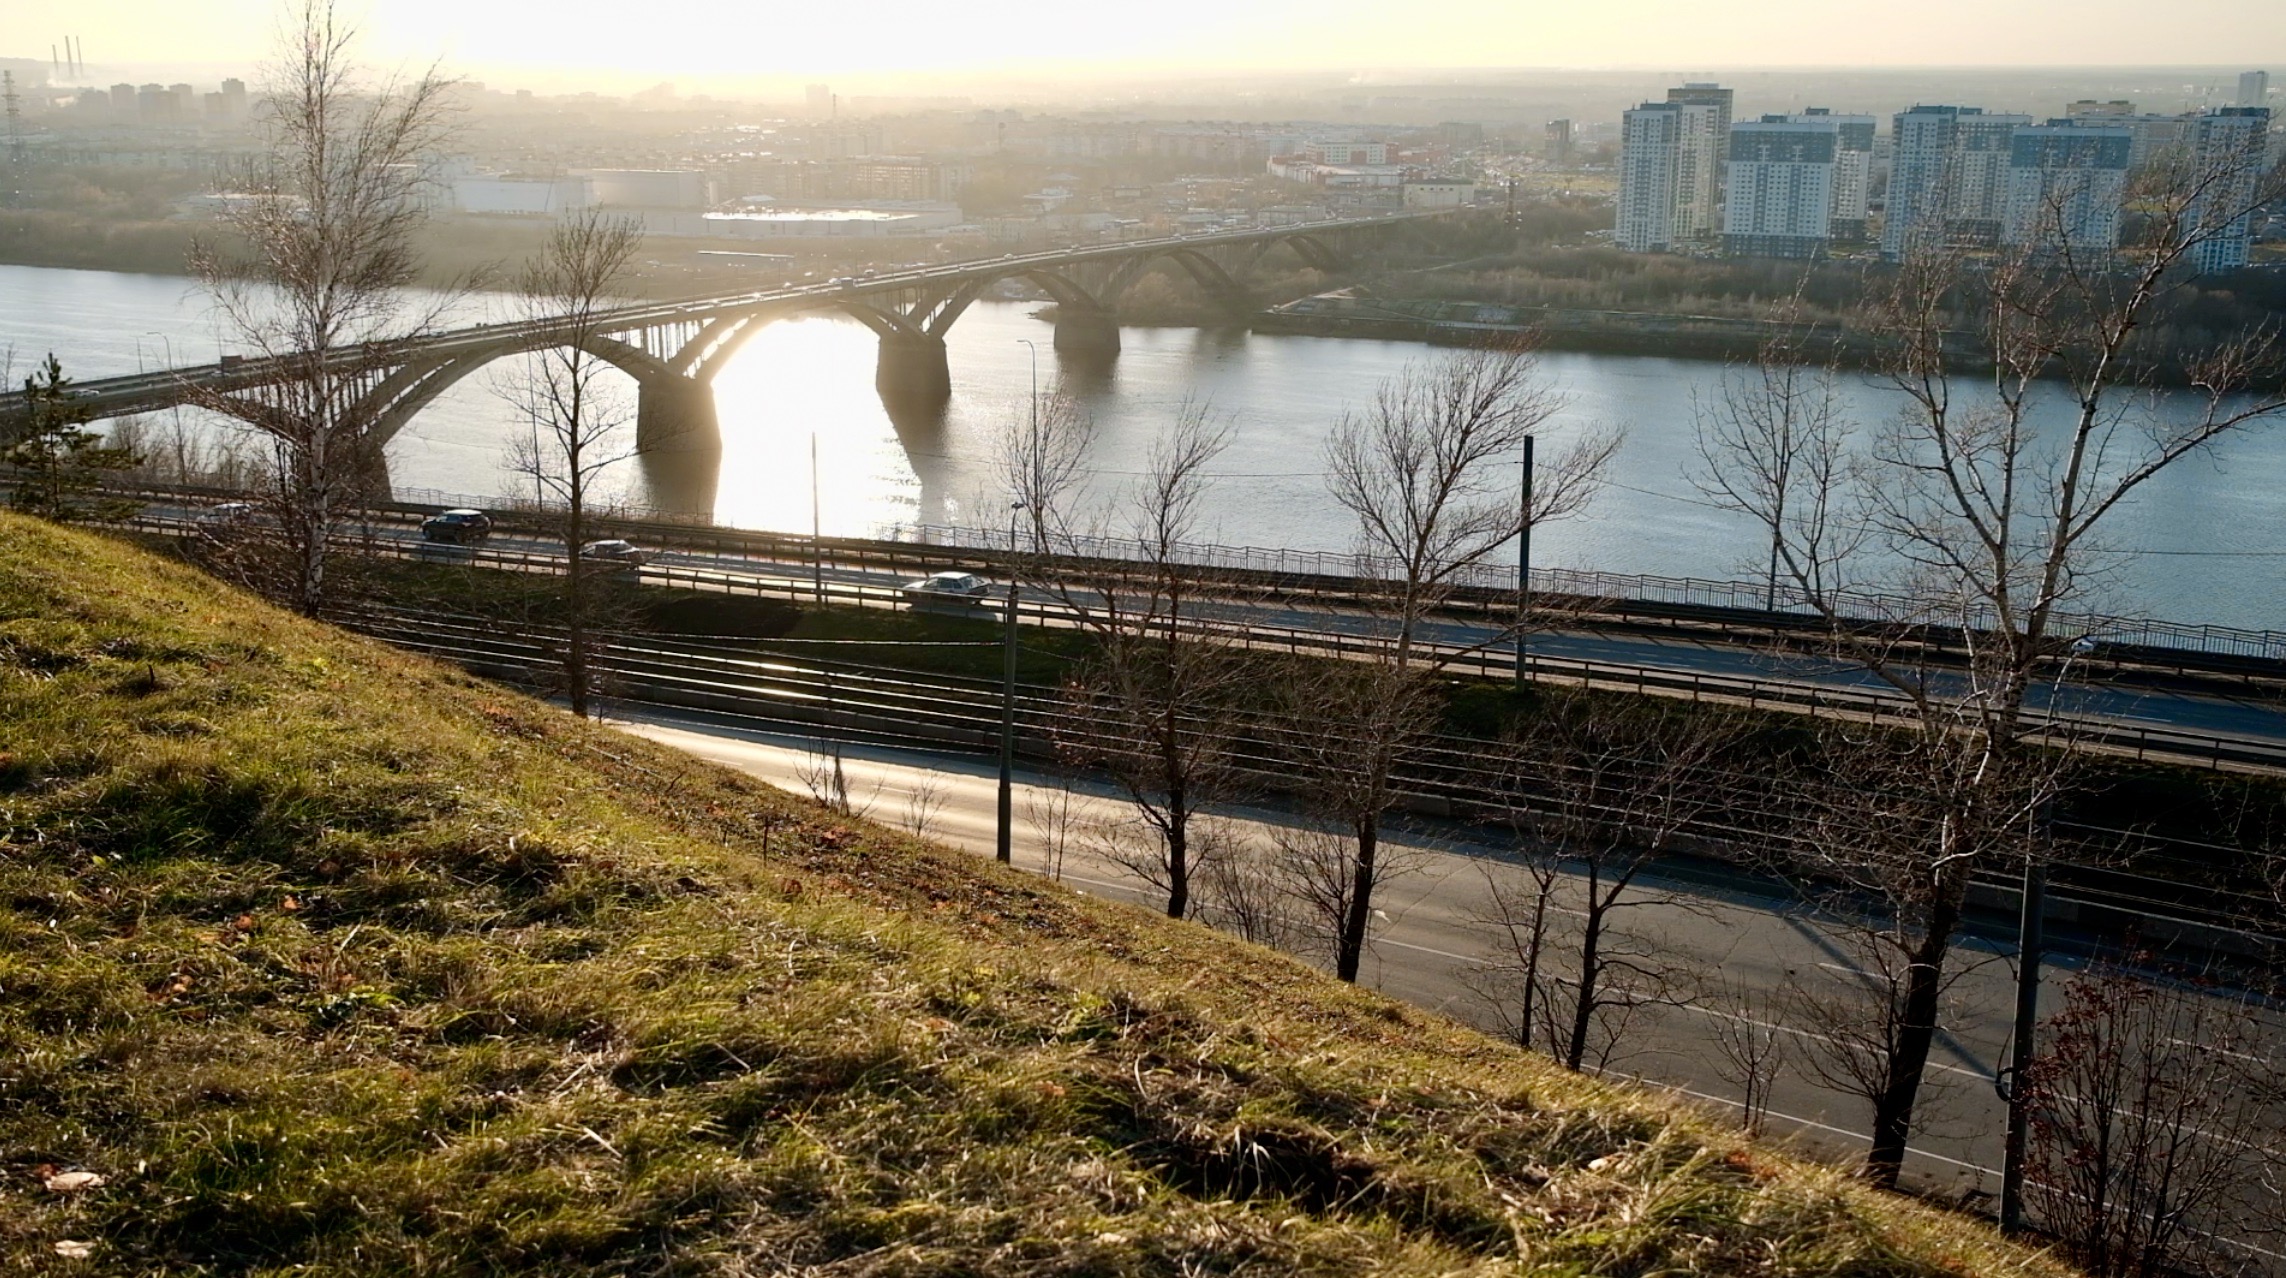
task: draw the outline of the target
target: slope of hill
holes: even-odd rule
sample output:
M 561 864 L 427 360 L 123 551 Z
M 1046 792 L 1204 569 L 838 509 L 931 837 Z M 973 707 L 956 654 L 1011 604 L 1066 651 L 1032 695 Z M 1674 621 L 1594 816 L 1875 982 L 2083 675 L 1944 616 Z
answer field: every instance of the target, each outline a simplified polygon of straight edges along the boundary
M 1982 1231 L 1754 1148 L 1653 1096 L 1574 1078 L 1484 1037 L 1217 935 L 1085 898 L 861 823 L 400 654 L 309 624 L 119 543 L 0 515 L 0 925 L 0 1270 L 17 1272 L 418 1274 L 1477 1273 L 1891 1275 L 2060 1273 Z

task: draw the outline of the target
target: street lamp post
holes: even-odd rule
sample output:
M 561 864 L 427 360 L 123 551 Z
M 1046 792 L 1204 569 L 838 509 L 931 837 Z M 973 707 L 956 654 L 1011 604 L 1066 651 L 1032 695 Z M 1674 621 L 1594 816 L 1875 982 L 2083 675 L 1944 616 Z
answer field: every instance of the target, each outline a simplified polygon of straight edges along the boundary
M 1040 408 L 1038 382 L 1037 345 L 1032 339 L 1015 339 L 1020 343 L 1026 345 L 1030 354 L 1031 380 L 1030 403 L 1030 449 L 1023 466 L 1023 480 L 1032 490 L 1019 495 L 1028 500 L 1037 500 L 1039 496 L 1037 489 L 1041 486 L 1040 431 Z M 1010 547 L 1013 554 L 1014 549 L 1013 540 Z
M 1999 1224 L 2006 1233 L 2018 1233 L 2023 1227 L 2023 1196 L 2029 1136 L 2030 1100 L 2024 1089 L 2024 1077 L 2033 1064 L 2044 948 L 2045 870 L 2037 844 L 2027 849 L 2021 884 L 2017 982 L 2010 1061 L 1995 1084 L 2007 1106 Z M 2053 682 L 2049 711 L 2053 715 L 2072 662 L 2092 652 L 2097 645 L 2093 636 L 2083 635 L 2074 641 Z M 2046 806 L 2043 802 L 2037 821 L 2045 818 Z
M 1534 473 L 1534 436 L 1525 435 L 1523 447 L 1519 544 L 1517 629 L 1515 642 L 1514 675 L 1516 689 L 1521 692 L 1526 682 L 1527 635 L 1530 601 L 1530 543 L 1533 519 L 1532 504 Z
M 1012 862 L 1012 786 L 1017 638 L 1018 586 L 1016 567 L 1017 516 L 1026 509 L 1024 501 L 1014 501 L 1010 509 L 1009 540 L 1010 553 L 1004 636 L 1004 677 L 997 802 L 996 857 L 1004 865 Z

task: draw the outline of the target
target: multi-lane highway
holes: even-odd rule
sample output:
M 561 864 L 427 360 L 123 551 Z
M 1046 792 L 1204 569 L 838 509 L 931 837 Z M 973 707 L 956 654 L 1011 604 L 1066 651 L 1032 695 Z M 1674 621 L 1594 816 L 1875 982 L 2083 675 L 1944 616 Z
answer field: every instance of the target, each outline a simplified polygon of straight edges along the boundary
M 1530 660 L 1539 677 L 1626 686 L 1633 678 L 1647 691 L 1778 704 L 1815 700 L 1840 706 L 1904 708 L 1902 699 L 1876 676 L 1856 664 L 1711 633 L 1635 633 L 1572 627 L 1533 634 L 1529 641 Z M 2286 768 L 2286 704 L 2255 686 L 2232 692 L 2067 679 L 2031 690 L 2033 712 L 2091 728 L 2098 745 L 2180 760 Z M 724 552 L 662 549 L 644 570 L 650 582 L 799 598 L 821 581 L 833 602 L 903 607 L 901 587 L 927 559 L 927 547 L 907 546 L 900 567 L 807 563 Z M 1320 649 L 1352 641 L 1371 642 L 1383 623 L 1361 611 L 1292 601 L 1223 602 L 1196 613 L 1263 643 Z M 1431 623 L 1424 638 L 1451 651 L 1471 654 L 1457 669 L 1505 674 L 1513 661 L 1499 624 L 1456 617 Z M 474 559 L 542 571 L 558 560 L 559 546 L 538 537 L 497 534 Z M 1029 588 L 1022 595 L 1025 612 L 1046 624 L 1068 624 L 1068 596 Z M 379 524 L 376 536 L 404 551 L 453 558 L 466 552 L 421 546 L 411 524 Z M 153 508 L 153 515 L 179 520 L 196 514 L 182 509 Z M 1000 606 L 996 594 L 978 605 L 979 616 Z
M 1866 1105 L 1821 1083 L 1814 1065 L 1821 1038 L 1786 1021 L 1787 991 L 1843 999 L 1868 977 L 1846 934 L 1792 901 L 1693 877 L 1646 879 L 1622 926 L 1666 968 L 1695 975 L 1674 1005 L 1640 1007 L 1620 1033 L 1605 1069 L 1682 1093 L 1730 1116 L 1738 1114 L 1739 1082 L 1712 1043 L 1714 1023 L 1742 1018 L 1775 1026 L 1786 1056 L 1770 1098 L 1769 1132 L 1821 1156 L 1846 1160 L 1863 1155 Z M 1482 920 L 1487 873 L 1500 874 L 1502 848 L 1455 829 L 1413 828 L 1391 840 L 1413 867 L 1384 889 L 1364 982 L 1396 997 L 1499 1031 L 1502 1019 L 1479 991 L 1496 947 Z M 1969 935 L 1955 949 L 1958 979 L 1951 988 L 1906 1173 L 1915 1186 L 1974 1202 L 1996 1190 L 2004 1108 L 1991 1083 L 2007 1048 L 2015 976 L 2004 943 Z M 912 753 L 845 746 L 842 761 L 854 806 L 872 818 L 984 856 L 994 851 L 996 781 L 988 766 Z M 1060 878 L 1074 889 L 1155 908 L 1150 890 L 1106 855 L 1102 836 L 1057 838 L 1045 814 L 1069 799 L 1075 826 L 1115 831 L 1132 827 L 1132 814 L 1108 790 L 1025 771 L 1019 775 L 1015 860 L 1018 869 L 1048 873 L 1052 844 L 1062 842 Z M 799 794 L 808 792 L 821 758 L 817 743 L 748 730 L 719 719 L 643 712 L 620 720 L 623 729 L 744 771 Z M 2227 1253 L 2286 1273 L 2275 1238 L 2233 1229 Z M 1264 842 L 1284 817 L 1266 809 L 1236 809 L 1225 815 L 1236 838 Z M 2286 1062 L 2286 1017 L 2265 1011 L 2266 1051 Z M 2048 1003 L 2075 963 L 2061 959 L 2049 965 Z

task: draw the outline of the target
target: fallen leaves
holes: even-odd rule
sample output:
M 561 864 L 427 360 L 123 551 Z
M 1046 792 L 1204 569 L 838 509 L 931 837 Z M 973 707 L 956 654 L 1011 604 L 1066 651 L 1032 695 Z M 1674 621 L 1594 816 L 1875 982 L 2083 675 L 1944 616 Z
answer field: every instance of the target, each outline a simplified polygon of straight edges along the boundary
M 49 1191 L 57 1193 L 74 1193 L 99 1187 L 107 1181 L 103 1175 L 91 1171 L 76 1170 L 58 1172 L 46 1177 L 43 1183 Z

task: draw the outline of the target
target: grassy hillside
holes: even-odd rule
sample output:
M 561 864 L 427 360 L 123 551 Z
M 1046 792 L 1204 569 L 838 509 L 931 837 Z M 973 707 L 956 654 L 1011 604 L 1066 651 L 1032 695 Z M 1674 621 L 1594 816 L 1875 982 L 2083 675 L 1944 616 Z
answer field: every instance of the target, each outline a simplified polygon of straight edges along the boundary
M 1998 1275 L 2056 1273 L 1971 1228 L 1756 1150 L 1647 1096 L 1571 1078 L 1449 1022 L 1344 988 L 1291 961 L 936 850 L 249 601 L 180 567 L 103 540 L 0 518 L 0 944 L 0 1270 L 47 1273 L 1409 1273 Z

